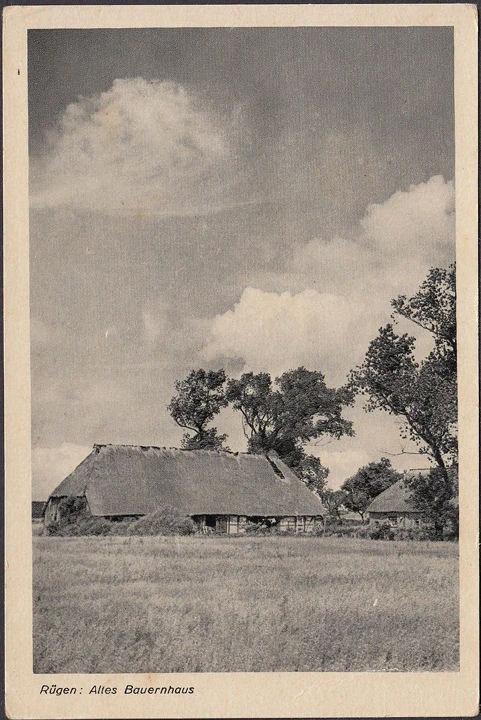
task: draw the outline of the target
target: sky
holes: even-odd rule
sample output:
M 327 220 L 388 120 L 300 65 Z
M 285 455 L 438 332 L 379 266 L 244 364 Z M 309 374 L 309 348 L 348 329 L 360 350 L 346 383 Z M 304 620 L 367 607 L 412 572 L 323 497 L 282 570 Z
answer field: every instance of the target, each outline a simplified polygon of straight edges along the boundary
M 233 378 L 248 370 L 270 372 L 272 377 L 301 365 L 324 373 L 328 386 L 342 386 L 350 369 L 359 363 L 380 326 L 391 320 L 390 298 L 415 292 L 431 266 L 446 267 L 454 258 L 454 134 L 452 29 L 451 28 L 234 28 L 29 31 L 30 242 L 32 410 L 32 482 L 34 499 L 45 499 L 58 482 L 80 462 L 95 442 L 179 446 L 182 434 L 166 410 L 176 382 L 195 367 L 222 368 Z M 329 485 L 336 488 L 360 466 L 386 455 L 398 469 L 427 466 L 426 457 L 399 453 L 417 449 L 400 440 L 398 420 L 380 412 L 367 414 L 359 401 L 344 414 L 354 422 L 355 438 L 320 439 L 307 448 L 330 468 Z M 239 416 L 227 409 L 216 422 L 233 450 L 246 449 Z M 429 350 L 429 337 L 418 336 L 418 356 Z M 398 326 L 419 336 L 416 327 Z

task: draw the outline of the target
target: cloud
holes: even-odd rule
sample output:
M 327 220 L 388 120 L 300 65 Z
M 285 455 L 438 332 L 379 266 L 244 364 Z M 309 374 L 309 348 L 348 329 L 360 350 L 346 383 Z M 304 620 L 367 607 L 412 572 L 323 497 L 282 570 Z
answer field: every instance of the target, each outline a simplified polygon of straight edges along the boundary
M 46 157 L 32 162 L 31 175 L 32 188 L 31 205 L 37 208 L 67 205 L 110 213 L 173 215 L 205 212 L 228 201 L 229 188 L 232 183 L 232 163 L 229 134 L 232 125 L 229 119 L 215 116 L 203 107 L 200 97 L 176 83 L 164 81 L 147 81 L 142 78 L 115 80 L 111 88 L 105 92 L 89 97 L 82 97 L 68 106 L 55 132 L 50 134 L 50 149 Z
M 360 223 L 366 240 L 385 258 L 401 258 L 407 249 L 428 264 L 440 258 L 444 260 L 447 255 L 452 256 L 455 226 L 454 215 L 454 186 L 452 182 L 447 182 L 440 176 L 435 176 L 426 182 L 411 186 L 407 192 L 397 191 L 385 203 L 369 205 L 365 216 Z
M 248 286 L 233 309 L 215 317 L 212 322 L 209 341 L 201 354 L 209 361 L 218 356 L 243 357 L 248 368 L 256 371 L 265 370 L 275 373 L 304 364 L 309 367 L 335 367 L 343 352 L 343 345 L 339 335 L 339 328 L 350 326 L 353 309 L 344 297 L 327 294 L 321 294 L 311 288 L 297 294 L 268 292 Z
M 383 203 L 369 205 L 364 216 L 350 238 L 335 237 L 331 240 L 313 239 L 299 250 L 295 250 L 291 261 L 293 272 L 304 277 L 306 282 L 313 281 L 321 288 L 358 296 L 373 304 L 384 303 L 399 293 L 414 292 L 426 274 L 430 266 L 446 266 L 454 260 L 455 237 L 454 188 L 452 181 L 446 181 L 440 176 L 435 176 L 426 182 L 410 186 L 408 191 L 397 191 Z
M 58 447 L 34 447 L 32 453 L 32 495 L 33 499 L 46 500 L 52 491 L 87 455 L 90 451 L 92 447 L 67 443 L 63 443 Z
M 361 361 L 370 340 L 375 336 L 380 325 L 389 321 L 392 310 L 389 300 L 401 293 L 414 293 L 431 265 L 446 266 L 454 259 L 454 184 L 436 175 L 425 183 L 410 186 L 408 191 L 395 193 L 383 203 L 370 205 L 350 238 L 334 237 L 329 241 L 314 238 L 300 249 L 296 247 L 284 271 L 256 277 L 256 287 L 247 287 L 233 308 L 211 319 L 210 333 L 202 354 L 209 361 L 216 357 L 243 358 L 246 368 L 256 371 L 265 370 L 275 373 L 303 364 L 323 371 L 330 382 L 343 383 L 349 369 Z M 408 330 L 418 336 L 423 353 L 429 351 L 431 340 L 411 326 Z

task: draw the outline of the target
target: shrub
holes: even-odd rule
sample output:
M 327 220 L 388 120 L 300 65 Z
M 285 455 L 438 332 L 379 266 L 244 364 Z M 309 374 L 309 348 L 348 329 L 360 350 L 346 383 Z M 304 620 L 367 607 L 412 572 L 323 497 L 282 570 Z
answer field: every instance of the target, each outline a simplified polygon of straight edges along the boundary
M 129 534 L 129 530 L 130 526 L 137 518 L 124 518 L 124 519 L 111 522 L 111 535 L 118 536 L 125 536 Z
M 267 528 L 261 524 L 253 523 L 247 523 L 245 529 L 245 535 L 253 535 L 255 536 L 260 535 L 265 535 L 267 532 Z
M 370 528 L 367 526 L 362 526 L 357 528 L 354 532 L 354 536 L 357 538 L 366 539 L 370 537 Z
M 65 523 L 74 522 L 77 520 L 88 516 L 87 501 L 85 497 L 69 496 L 60 499 L 57 512 L 60 524 Z
M 77 524 L 78 531 L 77 535 L 100 535 L 104 536 L 112 534 L 112 527 L 113 523 L 110 521 L 100 517 L 89 517 L 79 521 Z
M 197 527 L 195 522 L 189 517 L 185 517 L 178 523 L 177 530 L 178 534 L 186 536 L 187 535 L 191 535 L 197 533 Z
M 376 540 L 394 540 L 395 534 L 389 523 L 383 523 L 371 530 L 369 534 L 370 538 Z
M 112 521 L 102 517 L 95 517 L 72 513 L 65 513 L 60 520 L 45 527 L 44 533 L 51 536 L 69 537 L 94 535 L 99 536 L 156 535 L 170 535 L 174 534 L 187 535 L 195 533 L 196 526 L 192 519 L 182 515 L 173 507 L 164 507 L 150 514 L 134 520 L 130 518 L 118 521 Z
M 64 520 L 51 524 L 46 527 L 46 533 L 51 536 L 61 536 L 65 537 L 93 535 L 102 535 L 104 536 L 112 534 L 112 523 L 104 518 L 98 517 L 81 517 L 71 522 Z
M 316 536 L 323 536 L 325 533 L 325 528 L 324 524 L 320 522 L 316 522 L 312 531 L 312 534 Z
M 445 528 L 443 538 L 448 541 L 454 541 L 454 542 L 458 541 L 459 535 L 459 529 L 457 525 L 455 526 L 449 526 Z
M 126 534 L 133 535 L 172 535 L 176 534 L 185 535 L 193 534 L 196 530 L 196 525 L 191 519 L 180 514 L 176 508 L 169 506 L 165 506 L 129 524 Z
M 326 536 L 349 537 L 354 537 L 356 530 L 356 528 L 352 526 L 347 526 L 343 524 L 331 524 L 327 525 L 324 533 Z

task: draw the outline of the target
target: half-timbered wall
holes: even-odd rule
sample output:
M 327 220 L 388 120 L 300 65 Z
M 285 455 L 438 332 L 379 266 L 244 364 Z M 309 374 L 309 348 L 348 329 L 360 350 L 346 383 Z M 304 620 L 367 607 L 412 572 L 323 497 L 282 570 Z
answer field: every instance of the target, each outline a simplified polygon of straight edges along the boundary
M 416 513 L 406 513 L 391 511 L 393 512 L 369 512 L 369 524 L 374 525 L 385 523 L 389 523 L 393 527 L 398 527 L 404 529 L 413 529 L 419 527 L 421 524 L 420 514 Z

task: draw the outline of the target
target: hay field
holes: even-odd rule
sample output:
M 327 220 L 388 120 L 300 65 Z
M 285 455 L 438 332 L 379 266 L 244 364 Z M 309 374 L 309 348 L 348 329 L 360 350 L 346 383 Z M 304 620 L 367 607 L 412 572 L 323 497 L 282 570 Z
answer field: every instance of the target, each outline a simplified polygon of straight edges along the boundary
M 69 672 L 73 673 L 271 671 L 434 671 L 458 669 L 458 545 L 449 543 L 389 542 L 335 538 L 272 537 L 260 538 L 209 538 L 195 537 L 94 537 L 72 538 L 34 537 L 34 671 L 40 673 Z

